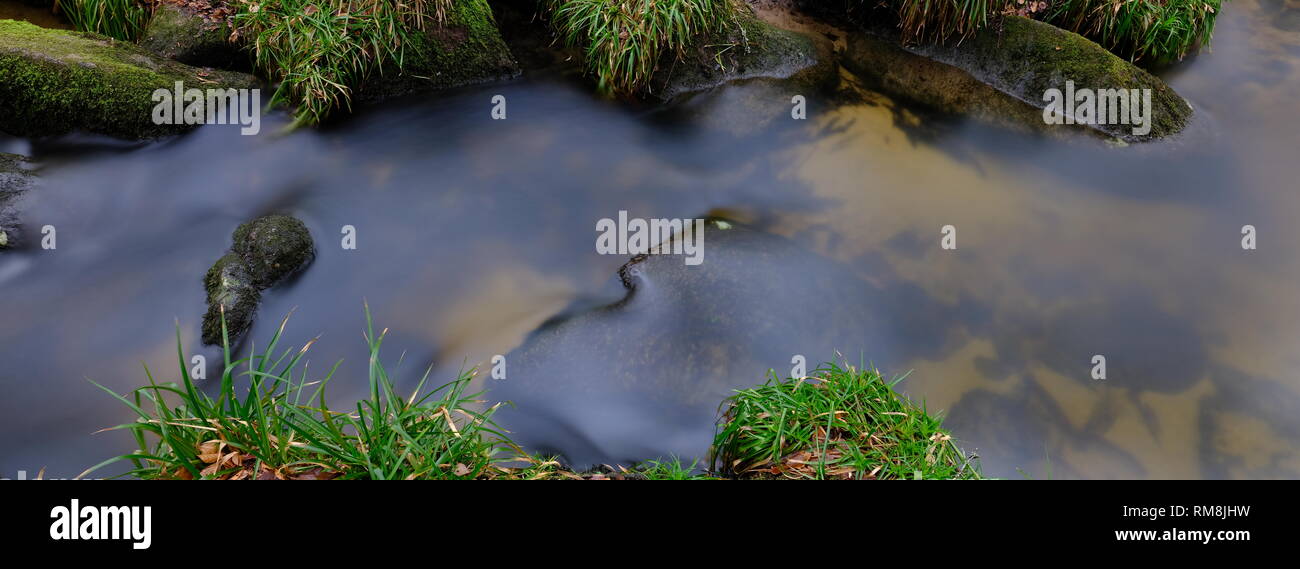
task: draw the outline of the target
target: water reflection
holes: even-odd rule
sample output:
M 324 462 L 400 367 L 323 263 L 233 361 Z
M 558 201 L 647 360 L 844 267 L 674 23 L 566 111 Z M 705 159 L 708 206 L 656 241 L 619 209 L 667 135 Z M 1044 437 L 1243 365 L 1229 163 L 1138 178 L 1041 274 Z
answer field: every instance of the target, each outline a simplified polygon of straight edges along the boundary
M 509 379 L 489 389 L 519 404 L 507 420 L 534 449 L 563 452 L 576 461 L 631 460 L 700 452 L 708 443 L 717 402 L 730 388 L 760 381 L 766 368 L 787 369 L 792 352 L 825 359 L 833 349 L 874 362 L 890 375 L 914 370 L 903 386 L 934 409 L 945 409 L 962 444 L 979 452 L 990 474 L 1059 477 L 1292 477 L 1300 475 L 1297 364 L 1300 306 L 1292 284 L 1300 274 L 1294 191 L 1298 33 L 1287 24 L 1288 5 L 1243 1 L 1224 8 L 1213 52 L 1177 68 L 1170 82 L 1197 107 L 1203 129 L 1172 145 L 1119 149 L 1032 137 L 927 116 L 856 88 L 812 98 L 808 123 L 771 119 L 789 112 L 781 85 L 763 82 L 721 90 L 668 110 L 632 109 L 592 99 L 584 88 L 542 78 L 382 106 L 333 129 L 248 138 L 215 126 L 163 144 L 103 148 L 93 138 L 35 143 L 28 148 L 43 165 L 44 182 L 22 205 L 27 231 L 51 223 L 59 228 L 58 252 L 27 250 L 0 256 L 0 386 L 0 476 L 47 467 L 49 476 L 67 476 L 130 446 L 125 436 L 89 433 L 130 419 L 129 413 L 84 380 L 87 376 L 122 392 L 143 382 L 142 363 L 168 378 L 175 364 L 174 318 L 190 353 L 195 351 L 203 298 L 200 280 L 240 222 L 271 210 L 301 216 L 318 240 L 319 258 L 294 284 L 268 292 L 249 339 L 263 342 L 282 315 L 298 307 L 287 333 L 303 341 L 318 334 L 313 370 L 345 359 L 331 396 L 344 400 L 364 392 L 363 297 L 390 334 L 385 346 L 407 386 L 430 364 L 441 378 L 498 354 L 513 353 Z M 719 211 L 744 222 L 737 232 L 707 242 L 706 264 L 695 274 L 648 263 L 637 298 L 615 313 L 605 308 L 626 294 L 613 275 L 627 259 L 595 254 L 593 224 L 623 209 L 638 217 L 688 218 Z M 500 92 L 510 99 L 510 120 L 491 121 L 488 100 Z M 1260 229 L 1260 250 L 1242 252 L 1239 229 L 1249 222 Z M 358 227 L 357 251 L 336 246 L 343 224 Z M 958 228 L 958 250 L 938 249 L 939 227 Z M 1108 356 L 1108 380 L 1090 379 L 1090 358 Z

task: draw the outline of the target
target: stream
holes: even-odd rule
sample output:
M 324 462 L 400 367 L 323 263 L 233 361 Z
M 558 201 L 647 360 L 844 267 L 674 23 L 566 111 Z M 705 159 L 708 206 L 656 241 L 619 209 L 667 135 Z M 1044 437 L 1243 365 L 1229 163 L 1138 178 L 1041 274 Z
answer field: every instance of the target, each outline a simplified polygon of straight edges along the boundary
M 499 416 L 529 449 L 560 453 L 578 463 L 704 457 L 718 404 L 731 390 L 761 383 L 769 367 L 785 375 L 796 353 L 813 365 L 836 356 L 875 365 L 909 395 L 944 413 L 962 448 L 978 454 L 987 474 L 1007 478 L 1294 478 L 1300 475 L 1300 264 L 1300 155 L 1300 20 L 1293 2 L 1233 0 L 1218 21 L 1212 50 L 1161 74 L 1196 109 L 1199 134 L 1180 141 L 1123 148 L 1024 134 L 921 112 L 845 80 L 836 93 L 808 93 L 808 121 L 752 111 L 752 99 L 791 96 L 763 81 L 730 85 L 663 108 L 638 108 L 598 99 L 587 86 L 559 76 L 532 73 L 514 81 L 386 102 L 333 126 L 278 135 L 283 113 L 264 118 L 261 136 L 241 137 L 236 126 L 209 126 L 161 143 L 129 144 L 81 135 L 37 142 L 0 136 L 0 151 L 29 155 L 40 166 L 41 182 L 19 202 L 26 234 L 57 227 L 57 250 L 26 249 L 0 254 L 0 477 L 66 478 L 134 446 L 128 434 L 97 430 L 132 420 L 131 411 L 86 380 L 123 392 L 146 383 L 145 366 L 163 381 L 177 378 L 176 327 L 188 355 L 204 354 L 216 378 L 221 351 L 199 345 L 204 275 L 242 221 L 279 210 L 301 218 L 317 240 L 316 261 L 292 282 L 267 291 L 243 352 L 266 341 L 288 313 L 287 340 L 298 345 L 314 337 L 310 369 L 323 373 L 342 359 L 329 395 L 341 406 L 366 392 L 365 301 L 378 327 L 389 329 L 383 356 L 400 387 L 411 389 L 427 367 L 440 379 L 507 353 L 507 379 L 478 381 L 491 398 L 515 402 Z M 606 310 L 627 295 L 617 275 L 629 256 L 597 254 L 595 224 L 622 211 L 639 218 L 727 218 L 738 237 L 706 240 L 702 268 L 646 266 L 642 288 L 623 310 Z M 507 120 L 490 117 L 495 94 L 509 101 Z M 1241 228 L 1258 230 L 1258 249 L 1242 250 Z M 339 246 L 344 225 L 356 227 L 356 250 Z M 1095 354 L 1107 357 L 1107 379 L 1091 378 Z M 939 247 L 945 225 L 956 228 L 957 249 Z

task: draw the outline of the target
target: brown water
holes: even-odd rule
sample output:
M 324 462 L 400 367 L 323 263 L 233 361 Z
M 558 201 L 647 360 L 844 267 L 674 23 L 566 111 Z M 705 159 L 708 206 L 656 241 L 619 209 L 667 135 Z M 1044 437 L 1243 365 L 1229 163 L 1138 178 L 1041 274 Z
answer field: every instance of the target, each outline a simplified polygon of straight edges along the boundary
M 846 86 L 847 95 L 810 96 L 810 121 L 799 123 L 753 114 L 746 100 L 788 94 L 765 84 L 735 85 L 662 111 L 638 111 L 592 99 L 584 87 L 543 77 L 375 107 L 339 128 L 243 138 L 232 128 L 209 127 L 177 140 L 135 147 L 82 138 L 39 144 L 0 140 L 0 151 L 31 153 L 43 164 L 44 182 L 23 204 L 28 229 L 58 226 L 59 248 L 0 255 L 0 476 L 23 470 L 65 477 L 131 446 L 124 436 L 91 432 L 131 419 L 128 412 L 84 380 L 88 377 L 121 391 L 143 383 L 142 363 L 170 378 L 175 364 L 174 317 L 192 354 L 203 309 L 200 276 L 228 245 L 229 233 L 241 220 L 280 209 L 303 217 L 319 241 L 318 259 L 298 280 L 267 295 L 251 338 L 265 340 L 280 316 L 297 307 L 287 333 L 301 340 L 318 334 L 313 369 L 345 359 L 334 395 L 342 399 L 364 391 L 363 297 L 391 333 L 384 346 L 407 382 L 429 365 L 443 378 L 498 354 L 523 355 L 547 333 L 527 336 L 555 314 L 615 302 L 623 293 L 612 277 L 627 258 L 595 254 L 595 221 L 627 209 L 632 216 L 689 218 L 724 211 L 767 237 L 716 244 L 722 280 L 690 283 L 688 299 L 656 291 L 682 282 L 650 272 L 638 310 L 599 318 L 600 343 L 584 342 L 587 327 L 559 338 L 543 363 L 522 366 L 493 391 L 520 404 L 507 421 L 536 428 L 523 435 L 531 446 L 581 457 L 646 458 L 706 447 L 712 434 L 699 414 L 728 389 L 760 382 L 764 368 L 788 369 L 791 353 L 824 360 L 835 350 L 872 360 L 888 375 L 912 371 L 904 390 L 949 414 L 949 426 L 994 476 L 1080 477 L 1294 477 L 1300 474 L 1300 294 L 1300 229 L 1295 228 L 1300 37 L 1296 4 L 1247 0 L 1227 4 L 1211 52 L 1164 75 L 1197 108 L 1197 131 L 1184 142 L 1115 149 L 1022 135 L 918 114 L 883 97 Z M 499 92 L 510 100 L 508 121 L 489 120 L 489 99 Z M 345 223 L 358 227 L 358 251 L 341 251 L 336 240 Z M 714 350 L 709 365 L 726 373 L 696 377 L 702 345 Z M 958 250 L 939 249 L 940 227 L 957 227 Z M 1240 228 L 1258 227 L 1259 249 L 1242 251 Z M 1107 356 L 1107 380 L 1090 379 L 1092 355 Z M 635 361 L 610 354 L 646 344 L 656 348 Z
M 0 19 L 8 19 L 26 21 L 46 28 L 63 29 L 72 29 L 70 24 L 60 15 L 55 13 L 52 6 L 34 6 L 15 0 L 0 0 Z

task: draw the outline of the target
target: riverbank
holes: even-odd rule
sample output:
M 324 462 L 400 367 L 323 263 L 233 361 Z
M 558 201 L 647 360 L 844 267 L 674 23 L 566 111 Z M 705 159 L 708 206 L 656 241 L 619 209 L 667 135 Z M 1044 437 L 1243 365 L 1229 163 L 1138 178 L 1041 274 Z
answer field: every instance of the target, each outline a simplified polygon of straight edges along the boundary
M 483 409 L 481 395 L 467 392 L 476 370 L 470 370 L 448 384 L 428 388 L 428 371 L 410 394 L 397 392 L 379 353 L 388 330 L 375 331 L 367 308 L 370 395 L 348 411 L 331 410 L 324 394 L 334 372 L 317 381 L 308 377 L 304 359 L 312 343 L 280 349 L 287 316 L 262 352 L 232 362 L 229 332 L 222 326 L 225 365 L 215 399 L 199 388 L 186 364 L 178 330 L 179 382 L 157 383 L 150 374 L 148 385 L 120 395 L 96 384 L 138 414 L 138 421 L 109 429 L 130 431 L 140 446 L 137 451 L 105 461 L 86 471 L 83 476 L 121 460 L 131 462 L 130 476 L 151 480 L 500 479 L 523 480 L 560 479 L 970 479 L 981 478 L 977 465 L 958 448 L 939 418 L 892 389 L 900 380 L 886 382 L 876 370 L 830 363 L 801 378 L 773 379 L 758 387 L 739 391 L 721 404 L 722 416 L 706 466 L 697 458 L 687 465 L 676 457 L 652 457 L 627 465 L 572 465 L 557 457 L 539 457 L 518 446 L 493 418 L 501 403 Z
M 165 0 L 147 6 L 131 0 L 66 0 L 57 5 L 76 29 L 143 46 L 150 52 L 191 65 L 230 71 L 252 70 L 271 91 L 267 108 L 285 107 L 294 118 L 293 126 L 317 125 L 354 111 L 359 104 L 415 93 L 511 79 L 525 71 L 518 62 L 531 60 L 535 42 L 508 46 L 499 27 L 498 19 L 544 28 L 552 46 L 576 56 L 594 92 L 624 100 L 667 100 L 732 82 L 761 78 L 795 78 L 795 85 L 812 86 L 835 78 L 835 50 L 843 51 L 843 33 L 832 39 L 791 22 L 809 16 L 837 24 L 852 38 L 889 30 L 881 50 L 907 49 L 908 60 L 870 54 L 856 71 L 910 98 L 949 113 L 1009 115 L 1021 123 L 1042 105 L 1036 102 L 1044 88 L 1063 88 L 1068 79 L 1097 89 L 1155 90 L 1159 116 L 1142 119 L 1156 124 L 1155 132 L 1133 135 L 1102 127 L 1104 134 L 1128 142 L 1168 137 L 1182 130 L 1191 108 L 1161 82 L 1135 65 L 1169 65 L 1209 45 L 1219 0 L 1197 0 L 1172 6 L 1142 0 L 1123 4 L 1123 10 L 1098 10 L 1099 0 L 1076 0 L 1048 8 L 1045 3 L 981 0 L 956 8 L 929 11 L 919 0 L 825 6 L 819 3 L 727 0 L 658 1 L 548 0 L 535 5 L 504 0 L 420 0 L 410 3 L 381 0 L 360 11 L 348 0 L 333 0 L 322 6 L 307 0 L 278 0 L 266 3 L 212 1 L 199 9 Z M 150 129 L 103 124 L 75 109 L 60 108 L 15 124 L 0 124 L 1 129 L 27 136 L 49 136 L 79 128 L 129 138 L 155 136 Z M 969 75 L 971 84 L 987 83 L 998 103 L 952 104 L 968 89 L 960 78 L 928 77 L 901 80 L 887 75 L 933 64 Z M 6 48 L 22 61 L 47 58 L 43 46 L 11 41 Z M 38 87 L 26 86 L 7 93 L 9 100 L 42 101 Z M 68 124 L 50 130 L 31 127 L 57 118 Z M 1075 114 L 1072 106 L 1063 113 L 1071 125 Z M 154 89 L 151 83 L 136 89 L 145 95 Z M 68 44 L 58 33 L 45 36 Z M 140 121 L 151 115 L 132 110 Z M 1016 78 L 1031 76 L 1027 87 Z

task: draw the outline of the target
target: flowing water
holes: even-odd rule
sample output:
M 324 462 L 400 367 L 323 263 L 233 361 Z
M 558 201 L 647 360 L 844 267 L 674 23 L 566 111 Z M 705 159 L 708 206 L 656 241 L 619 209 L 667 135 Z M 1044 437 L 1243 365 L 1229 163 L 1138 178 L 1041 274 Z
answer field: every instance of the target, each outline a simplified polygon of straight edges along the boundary
M 753 100 L 791 96 L 770 83 L 735 84 L 667 109 L 638 109 L 594 99 L 583 85 L 539 74 L 505 84 L 384 104 L 332 128 L 272 136 L 281 119 L 268 117 L 260 137 L 241 137 L 235 127 L 212 126 L 160 144 L 128 145 L 83 137 L 40 143 L 0 138 L 0 151 L 30 154 L 41 166 L 42 182 L 19 204 L 27 234 L 55 225 L 57 250 L 25 249 L 0 255 L 0 476 L 67 476 L 132 447 L 128 436 L 95 430 L 131 420 L 130 412 L 86 381 L 92 379 L 120 392 L 145 382 L 144 365 L 163 378 L 175 378 L 177 324 L 187 353 L 219 361 L 219 351 L 197 346 L 204 296 L 200 280 L 240 222 L 274 210 L 298 215 L 317 238 L 318 258 L 299 278 L 267 293 L 249 339 L 263 342 L 295 307 L 286 332 L 299 343 L 317 335 L 311 368 L 323 371 L 342 358 L 331 396 L 341 400 L 364 392 L 363 298 L 389 333 L 384 349 L 406 388 L 430 365 L 439 378 L 508 353 L 508 379 L 484 381 L 491 394 L 518 404 L 501 417 L 533 449 L 564 452 L 579 462 L 701 454 L 713 435 L 709 419 L 727 390 L 759 383 L 766 368 L 787 371 L 794 353 L 814 363 L 840 353 L 901 376 L 905 392 L 945 412 L 957 437 L 996 476 L 1075 477 L 1294 477 L 1300 474 L 1300 281 L 1296 133 L 1300 131 L 1300 5 L 1242 0 L 1224 6 L 1213 50 L 1164 74 L 1197 109 L 1198 133 L 1183 143 L 1116 148 L 1029 136 L 917 113 L 869 91 L 810 97 L 809 121 L 754 111 Z M 700 273 L 679 265 L 645 264 L 637 294 L 626 303 L 616 273 L 628 257 L 596 254 L 594 223 L 624 210 L 641 218 L 729 217 L 735 234 L 709 234 Z M 499 93 L 509 100 L 508 120 L 490 120 L 490 98 Z M 1258 229 L 1258 250 L 1241 249 L 1241 227 Z M 357 250 L 338 246 L 344 224 L 357 228 Z M 957 228 L 957 250 L 938 246 L 944 225 Z M 1091 379 L 1094 354 L 1107 356 L 1107 379 Z

